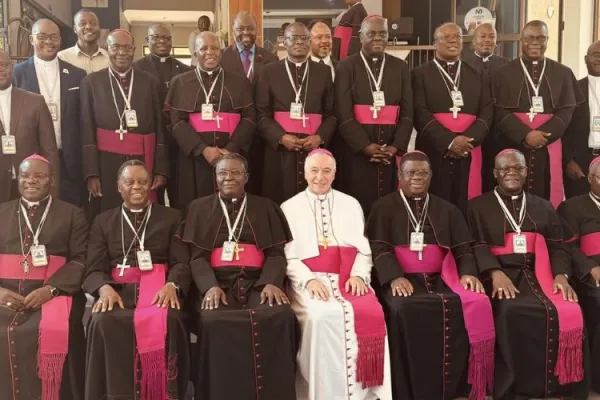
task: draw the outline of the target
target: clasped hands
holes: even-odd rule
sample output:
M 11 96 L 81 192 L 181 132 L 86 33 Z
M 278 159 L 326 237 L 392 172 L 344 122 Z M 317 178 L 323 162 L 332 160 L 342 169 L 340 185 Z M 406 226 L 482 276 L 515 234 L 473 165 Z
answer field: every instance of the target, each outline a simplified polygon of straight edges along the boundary
M 26 296 L 21 295 L 5 288 L 0 288 L 0 305 L 14 311 L 19 312 L 24 310 L 37 309 L 47 302 L 52 299 L 52 294 L 49 286 L 44 286 L 35 290 L 34 290 Z
M 290 134 L 285 134 L 281 137 L 280 142 L 287 150 L 292 151 L 299 151 L 303 150 L 308 152 L 317 149 L 321 145 L 322 141 L 321 137 L 318 135 L 314 135 L 306 137 L 301 139 L 294 135 Z
M 369 161 L 386 165 L 390 165 L 392 162 L 392 158 L 397 155 L 398 151 L 396 147 L 389 145 L 380 145 L 376 143 L 371 143 L 362 150 L 365 155 L 370 158 Z

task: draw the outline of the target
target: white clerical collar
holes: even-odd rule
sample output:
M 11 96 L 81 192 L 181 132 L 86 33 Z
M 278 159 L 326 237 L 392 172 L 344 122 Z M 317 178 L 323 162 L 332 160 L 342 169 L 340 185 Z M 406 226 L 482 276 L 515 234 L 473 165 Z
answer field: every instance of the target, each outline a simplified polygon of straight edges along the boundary
M 590 190 L 590 195 L 598 201 L 600 202 L 600 196 L 598 196 L 594 193 L 591 191 Z
M 0 91 L 0 97 L 7 97 L 11 95 L 12 89 L 12 83 L 7 89 L 1 90 Z
M 145 211 L 150 204 L 150 201 L 148 201 L 146 205 L 139 209 L 131 209 L 124 205 L 123 203 L 123 208 L 128 211 L 132 213 L 141 213 Z
M 600 84 L 600 76 L 598 76 L 588 75 L 588 79 L 589 81 L 593 81 L 598 84 Z M 598 87 L 598 85 L 595 86 Z
M 113 73 L 122 78 L 124 78 L 132 71 L 132 67 L 129 68 L 126 72 L 122 73 L 118 71 L 111 66 L 112 67 L 110 67 Z
M 307 187 L 305 191 L 310 200 L 314 201 L 316 200 L 323 201 L 328 200 L 333 189 L 330 188 L 325 194 L 319 195 L 318 195 L 314 193 Z
M 299 63 L 292 61 L 288 56 L 287 59 L 290 63 L 294 65 L 298 68 L 302 67 L 306 62 L 308 60 L 305 60 Z
M 199 72 L 203 72 L 207 74 L 208 76 L 212 76 L 213 74 L 214 73 L 219 72 L 221 68 L 221 66 L 219 66 L 214 70 L 210 71 L 202 69 L 198 64 L 197 68 Z
M 321 59 L 327 65 L 331 64 L 331 56 L 329 55 L 323 58 L 320 58 L 311 54 L 311 60 L 317 63 L 320 63 Z
M 50 196 L 50 194 L 40 201 L 34 202 L 29 201 L 23 197 L 21 197 L 21 200 L 25 206 L 29 209 L 35 206 L 39 206 L 40 204 L 41 203 L 47 200 Z
M 479 55 L 476 51 L 475 54 L 477 57 L 481 58 L 484 63 L 489 61 L 493 55 L 494 54 L 492 54 L 488 56 L 485 56 Z
M 159 60 L 160 60 L 161 63 L 163 63 L 167 61 L 172 57 L 170 56 L 163 57 L 159 56 L 158 56 L 154 54 L 151 54 L 152 56 L 153 57 Z
M 48 66 L 58 66 L 58 57 L 56 57 L 49 61 L 44 60 L 35 55 L 34 56 L 34 61 L 36 64 Z

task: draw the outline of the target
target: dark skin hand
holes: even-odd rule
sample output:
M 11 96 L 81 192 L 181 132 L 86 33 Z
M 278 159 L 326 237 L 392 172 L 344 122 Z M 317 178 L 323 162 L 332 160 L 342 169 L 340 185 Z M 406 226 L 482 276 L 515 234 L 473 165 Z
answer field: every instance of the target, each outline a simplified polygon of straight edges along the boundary
M 525 143 L 529 148 L 533 149 L 540 148 L 544 146 L 548 143 L 547 137 L 551 136 L 552 134 L 536 130 L 533 130 L 527 134 L 525 139 Z
M 176 288 L 172 284 L 168 283 L 155 295 L 155 297 L 153 300 L 152 305 L 156 305 L 156 307 L 160 307 L 165 308 L 169 306 L 172 308 L 180 310 L 180 305 Z
M 400 296 L 409 297 L 414 293 L 414 289 L 411 283 L 406 278 L 400 277 L 392 281 L 390 286 L 392 290 L 392 296 Z
M 575 180 L 586 177 L 582 170 L 580 166 L 576 161 L 572 160 L 567 163 L 566 167 L 566 171 L 567 175 L 570 179 Z
M 274 302 L 276 301 L 278 305 L 286 304 L 290 304 L 289 300 L 283 291 L 276 286 L 271 284 L 266 284 L 261 293 L 261 300 L 260 305 L 264 304 L 268 301 L 269 305 L 273 306 Z
M 590 271 L 590 276 L 593 282 L 595 283 L 596 287 L 600 287 L 600 266 L 595 266 L 597 267 L 593 267 Z
M 8 308 L 14 311 L 21 311 L 24 306 L 25 297 L 22 296 L 16 293 L 4 288 L 0 288 L 0 306 Z M 7 303 L 12 303 L 9 307 Z
M 229 306 L 226 300 L 226 296 L 223 290 L 219 286 L 214 286 L 206 292 L 203 300 L 201 305 L 201 309 L 205 310 L 209 310 L 218 309 L 221 302 L 224 306 Z
M 284 134 L 281 138 L 281 143 L 287 150 L 292 151 L 298 151 L 302 150 L 306 142 L 306 139 L 300 139 L 293 135 L 289 134 Z
M 112 311 L 114 306 L 117 305 L 124 310 L 124 305 L 122 300 L 118 293 L 113 289 L 111 285 L 106 284 L 99 289 L 99 298 L 97 302 L 93 305 L 92 310 L 93 313 L 101 312 Z
M 52 295 L 49 287 L 45 285 L 44 287 L 37 289 L 33 291 L 27 296 L 26 296 L 24 300 L 23 305 L 25 309 L 35 309 L 40 308 L 44 304 L 52 299 Z
M 510 278 L 501 270 L 493 270 L 490 274 L 492 281 L 493 287 L 492 298 L 505 299 L 514 299 L 518 293 L 520 293 L 518 289 L 514 285 Z
M 570 285 L 566 276 L 560 274 L 555 277 L 553 287 L 553 293 L 555 294 L 560 291 L 563 295 L 563 299 L 572 302 L 578 302 L 578 298 L 576 293 Z

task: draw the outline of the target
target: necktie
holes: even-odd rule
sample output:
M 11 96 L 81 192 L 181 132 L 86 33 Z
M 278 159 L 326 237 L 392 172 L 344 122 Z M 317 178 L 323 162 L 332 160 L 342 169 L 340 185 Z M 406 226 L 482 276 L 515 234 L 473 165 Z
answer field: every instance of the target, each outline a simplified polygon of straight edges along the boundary
M 250 50 L 248 49 L 244 49 L 242 52 L 242 56 L 241 58 L 245 73 L 246 73 L 247 75 L 251 65 L 250 56 Z

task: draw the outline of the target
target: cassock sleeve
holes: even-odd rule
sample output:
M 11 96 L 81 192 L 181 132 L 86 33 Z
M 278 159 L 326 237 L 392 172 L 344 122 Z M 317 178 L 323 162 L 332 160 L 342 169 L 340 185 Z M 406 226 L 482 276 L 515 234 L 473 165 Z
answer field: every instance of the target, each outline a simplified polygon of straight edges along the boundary
M 408 149 L 409 144 L 413 128 L 413 117 L 414 113 L 412 84 L 411 79 L 411 74 L 406 63 L 401 61 L 400 76 L 402 80 L 402 97 L 400 101 L 400 113 L 394 134 L 394 139 L 392 145 L 398 149 L 400 153 L 405 153 Z
M 350 275 L 351 276 L 359 277 L 367 284 L 371 284 L 371 273 L 373 265 L 372 256 L 368 239 L 364 235 L 365 227 L 364 214 L 360 205 L 356 200 L 352 211 L 353 219 L 352 229 L 355 231 L 348 234 L 356 237 L 355 241 L 359 242 L 355 244 L 357 251 L 356 257 Z
M 271 68 L 265 66 L 260 72 L 256 88 L 256 96 L 255 96 L 257 116 L 257 128 L 259 133 L 270 147 L 274 150 L 277 150 L 282 137 L 286 132 L 273 118 L 273 113 L 271 95 L 271 90 L 272 80 L 269 74 Z
M 393 246 L 389 243 L 391 232 L 389 228 L 389 224 L 394 222 L 382 203 L 375 203 L 368 218 L 366 229 L 366 235 L 369 239 L 372 255 L 374 267 L 379 284 L 383 287 L 384 285 L 390 284 L 394 279 L 405 276 L 396 258 Z
M 165 140 L 165 126 L 162 119 L 162 110 L 163 108 L 160 99 L 160 84 L 156 78 L 152 77 L 151 84 L 152 106 L 152 112 L 154 119 L 154 124 L 156 131 L 156 144 L 154 164 L 154 169 L 153 173 L 162 175 L 169 178 L 169 163 L 167 146 Z
M 490 88 L 485 77 L 480 75 L 481 85 L 481 89 L 479 109 L 479 114 L 477 115 L 477 119 L 464 133 L 464 135 L 474 139 L 471 144 L 476 147 L 481 145 L 488 134 L 494 115 L 494 106 L 490 91 Z
M 180 238 L 177 234 L 177 230 L 180 223 L 174 224 L 169 236 L 170 240 L 169 263 L 170 267 L 168 273 L 167 282 L 172 282 L 180 288 L 179 292 L 180 296 L 185 297 L 187 296 L 192 279 L 189 264 L 189 254 L 188 247 Z
M 528 133 L 532 130 L 520 121 L 510 110 L 498 104 L 498 94 L 503 92 L 501 89 L 503 85 L 508 85 L 509 83 L 504 80 L 504 75 L 501 74 L 502 69 L 499 70 L 491 76 L 491 94 L 495 104 L 494 111 L 494 125 L 499 132 L 508 139 L 519 145 L 523 143 Z M 521 86 L 521 90 L 524 82 L 524 77 Z
M 302 262 L 295 253 L 292 246 L 286 246 L 285 251 L 287 262 L 287 267 L 286 272 L 287 276 L 290 280 L 294 287 L 300 289 L 304 289 L 309 281 L 316 278 L 314 274 L 307 265 Z
M 579 228 L 579 222 L 577 216 L 578 210 L 572 206 L 577 206 L 577 202 L 571 204 L 567 201 L 563 201 L 560 205 L 557 210 L 558 213 L 568 226 L 571 231 L 576 235 L 574 239 L 566 244 L 573 261 L 573 273 L 578 280 L 583 280 L 585 276 L 589 273 L 592 268 L 598 266 L 596 262 L 591 258 L 587 257 L 580 249 L 580 236 L 581 232 Z
M 424 68 L 413 69 L 412 78 L 414 98 L 415 118 L 415 126 L 419 135 L 425 138 L 430 145 L 434 146 L 437 152 L 441 154 L 445 154 L 456 135 L 445 127 L 435 119 L 429 108 L 426 93 L 426 85 L 424 74 Z
M 548 202 L 547 204 L 548 214 L 547 218 L 548 222 L 548 231 L 544 233 L 549 253 L 552 271 L 554 276 L 561 274 L 565 274 L 572 278 L 572 261 L 568 251 L 567 246 L 564 241 L 564 235 L 563 224 L 560 217 Z
M 62 293 L 69 295 L 73 295 L 81 290 L 81 285 L 85 272 L 85 260 L 87 248 L 88 230 L 88 226 L 85 214 L 81 209 L 77 208 L 72 210 L 70 232 L 65 232 L 69 239 L 69 253 L 67 259 L 67 263 L 49 278 L 48 283 L 58 289 Z
M 81 81 L 80 88 L 80 95 L 81 119 L 80 123 L 81 129 L 82 155 L 83 176 L 86 181 L 91 177 L 99 177 L 99 157 L 96 138 L 96 127 L 93 96 L 93 88 L 92 81 L 89 75 Z
M 240 112 L 241 120 L 236 128 L 230 141 L 225 148 L 229 151 L 235 153 L 239 153 L 241 152 L 248 153 L 256 131 L 256 111 L 252 96 L 252 87 L 250 82 L 245 78 L 241 87 L 236 87 L 235 90 L 240 93 L 240 99 L 233 104 L 242 104 Z
M 353 96 L 352 92 L 353 86 L 352 66 L 347 62 L 339 62 L 336 69 L 335 90 L 335 101 L 339 124 L 339 133 L 353 152 L 357 153 L 369 145 L 371 141 L 368 134 L 360 123 L 355 118 L 353 108 Z
M 85 292 L 93 296 L 97 297 L 98 291 L 101 287 L 107 284 L 115 287 L 116 283 L 112 280 L 110 260 L 108 250 L 107 234 L 103 228 L 101 222 L 101 214 L 95 218 L 91 228 L 88 242 L 87 265 L 87 269 L 82 287 Z
M 283 290 L 283 284 L 286 271 L 287 262 L 285 257 L 284 244 L 282 243 L 263 250 L 265 258 L 260 278 L 255 284 L 254 289 L 261 290 L 263 289 L 265 285 L 270 284 L 274 285 Z
M 325 66 L 326 72 L 326 90 L 324 95 L 322 98 L 322 122 L 316 133 L 321 139 L 323 143 L 323 147 L 328 147 L 330 144 L 336 129 L 337 121 L 335 114 L 334 101 L 334 88 L 329 66 Z
M 48 159 L 53 167 L 53 171 L 55 178 L 55 183 L 51 193 L 58 198 L 60 193 L 59 182 L 60 184 L 60 164 L 53 121 L 49 110 L 43 98 L 35 96 L 38 102 L 37 107 L 39 111 L 39 117 L 37 129 L 39 148 L 39 154 Z
M 478 277 L 478 271 L 476 261 L 472 251 L 473 237 L 470 231 L 463 215 L 456 207 L 452 207 L 450 211 L 450 230 L 452 237 L 452 246 L 451 250 L 456 262 L 459 276 L 468 275 Z
M 501 265 L 496 256 L 492 254 L 485 240 L 484 231 L 483 227 L 484 223 L 479 215 L 476 207 L 473 207 L 470 201 L 469 205 L 467 217 L 470 229 L 475 241 L 472 250 L 480 274 L 487 273 L 492 270 L 497 269 L 502 269 Z
M 548 137 L 548 142 L 552 143 L 562 137 L 571 121 L 576 105 L 582 102 L 583 98 L 577 81 L 571 69 L 566 68 L 563 72 L 563 87 L 561 91 L 562 96 L 573 100 L 572 104 L 565 105 L 555 110 L 554 109 L 553 117 L 539 128 L 539 131 L 551 133 L 551 136 Z M 560 103 L 571 103 L 565 100 Z
M 219 285 L 210 262 L 211 252 L 201 248 L 197 247 L 191 242 L 188 246 L 190 250 L 190 269 L 193 280 L 201 296 L 202 296 L 211 288 Z

